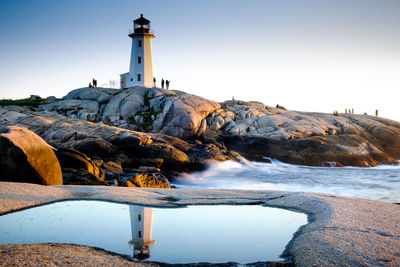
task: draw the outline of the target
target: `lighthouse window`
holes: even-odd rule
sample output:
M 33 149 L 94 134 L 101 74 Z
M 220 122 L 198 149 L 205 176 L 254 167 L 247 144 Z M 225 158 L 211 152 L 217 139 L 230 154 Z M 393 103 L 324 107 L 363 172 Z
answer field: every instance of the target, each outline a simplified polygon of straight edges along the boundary
M 138 238 L 141 238 L 142 236 L 142 232 L 140 231 L 138 231 Z
M 138 40 L 138 47 L 142 47 L 142 41 L 140 40 Z
M 137 81 L 141 81 L 141 74 L 137 74 Z
M 141 64 L 142 61 L 140 55 L 138 58 L 138 64 Z
M 138 217 L 138 221 L 141 221 L 141 215 L 139 213 Z

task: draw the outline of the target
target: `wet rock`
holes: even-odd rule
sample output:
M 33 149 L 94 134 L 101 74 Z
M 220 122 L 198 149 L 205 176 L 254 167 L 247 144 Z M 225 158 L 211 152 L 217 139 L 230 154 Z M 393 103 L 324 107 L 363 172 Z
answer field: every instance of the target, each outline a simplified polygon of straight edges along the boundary
M 21 182 L 36 183 L 46 185 L 59 185 L 63 184 L 62 175 L 60 165 L 51 147 L 41 138 L 33 132 L 25 128 L 17 126 L 2 126 L 0 133 L 0 180 L 5 181 Z

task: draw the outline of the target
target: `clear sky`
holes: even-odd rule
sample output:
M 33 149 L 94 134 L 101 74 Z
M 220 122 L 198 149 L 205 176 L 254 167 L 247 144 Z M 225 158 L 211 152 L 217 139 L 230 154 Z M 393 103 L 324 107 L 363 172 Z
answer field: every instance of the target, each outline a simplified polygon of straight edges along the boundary
M 157 37 L 153 41 L 154 70 L 159 82 L 162 78 L 171 80 L 171 87 L 218 101 L 230 99 L 257 100 L 271 106 L 278 104 L 294 110 L 331 112 L 336 109 L 342 112 L 346 108 L 354 108 L 356 113 L 374 114 L 375 109 L 381 110 L 379 115 L 400 121 L 400 1 L 396 0 L 240 0 L 157 0 L 138 1 L 72 0 L 0 0 L 0 98 L 20 98 L 35 94 L 45 97 L 52 95 L 59 97 L 66 95 L 70 90 L 86 86 L 95 77 L 100 85 L 119 78 L 119 74 L 129 71 L 131 40 L 127 35 L 132 23 L 142 13 L 149 19 Z

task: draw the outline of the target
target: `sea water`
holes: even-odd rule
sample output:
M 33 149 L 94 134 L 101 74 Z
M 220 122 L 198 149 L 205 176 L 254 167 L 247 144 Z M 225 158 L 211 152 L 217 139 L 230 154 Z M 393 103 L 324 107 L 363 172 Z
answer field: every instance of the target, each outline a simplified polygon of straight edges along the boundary
M 177 177 L 173 184 L 179 188 L 204 188 L 227 189 L 273 190 L 331 193 L 338 195 L 376 200 L 395 203 L 400 203 L 400 165 L 395 166 L 384 165 L 376 167 L 313 167 L 288 164 L 273 160 L 272 163 L 250 162 L 244 160 L 240 162 L 227 161 L 211 163 L 205 171 L 188 174 L 183 174 Z
M 138 259 L 174 263 L 213 262 L 222 262 L 235 261 L 241 263 L 246 263 L 260 261 L 274 261 L 283 260 L 279 257 L 299 227 L 307 223 L 307 218 L 305 214 L 277 208 L 265 207 L 259 205 L 217 206 L 190 206 L 186 208 L 156 208 L 96 201 L 64 201 L 20 211 L 0 216 L 0 243 L 4 244 L 13 243 L 23 244 L 57 242 L 93 246 L 121 254 L 132 256 Z

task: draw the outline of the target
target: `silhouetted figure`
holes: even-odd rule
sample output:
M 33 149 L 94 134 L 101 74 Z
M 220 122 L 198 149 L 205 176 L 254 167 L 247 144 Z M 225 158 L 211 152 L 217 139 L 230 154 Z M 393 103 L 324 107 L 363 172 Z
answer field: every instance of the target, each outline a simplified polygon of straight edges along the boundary
M 156 79 L 157 78 L 153 77 L 153 82 L 155 88 L 156 85 Z
M 354 108 L 352 108 L 351 113 L 354 114 Z
M 93 84 L 93 87 L 97 87 L 97 80 L 95 79 L 92 80 Z
M 161 86 L 164 90 L 164 79 L 162 79 L 161 82 Z
M 365 112 L 364 112 L 364 116 L 369 115 Z
M 93 87 L 92 83 L 89 83 L 89 88 L 92 88 Z
M 376 109 L 375 114 L 376 117 L 378 117 L 378 113 L 379 111 L 380 110 Z
M 168 80 L 166 80 L 166 89 L 170 89 L 169 88 L 170 81 Z
M 232 98 L 233 102 L 235 100 L 233 95 Z
M 347 109 L 345 109 L 345 114 L 347 114 Z

